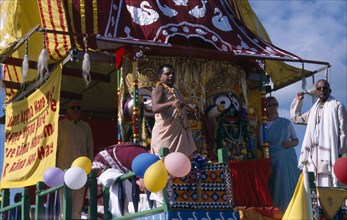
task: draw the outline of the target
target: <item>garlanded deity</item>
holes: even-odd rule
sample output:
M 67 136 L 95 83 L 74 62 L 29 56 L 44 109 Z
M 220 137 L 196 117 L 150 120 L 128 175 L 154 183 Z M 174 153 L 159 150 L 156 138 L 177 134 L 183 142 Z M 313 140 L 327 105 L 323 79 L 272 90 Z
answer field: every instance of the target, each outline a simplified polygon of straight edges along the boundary
M 186 104 L 186 110 L 188 115 L 190 128 L 191 128 L 194 142 L 197 148 L 197 153 L 204 156 L 204 157 L 208 157 L 208 152 L 207 145 L 205 141 L 205 123 L 206 119 L 202 113 L 202 101 L 204 97 L 203 94 L 201 85 L 195 82 L 191 82 L 193 83 L 186 84 L 181 88 Z
M 207 82 L 206 86 L 208 102 L 208 106 L 206 112 L 208 119 L 213 125 L 213 148 L 215 153 L 220 148 L 226 148 L 228 151 L 230 160 L 243 160 L 252 158 L 252 154 L 249 148 L 249 143 L 248 122 L 246 110 L 243 106 L 242 91 L 239 81 L 239 77 L 233 77 L 226 73 L 224 74 L 218 74 Z

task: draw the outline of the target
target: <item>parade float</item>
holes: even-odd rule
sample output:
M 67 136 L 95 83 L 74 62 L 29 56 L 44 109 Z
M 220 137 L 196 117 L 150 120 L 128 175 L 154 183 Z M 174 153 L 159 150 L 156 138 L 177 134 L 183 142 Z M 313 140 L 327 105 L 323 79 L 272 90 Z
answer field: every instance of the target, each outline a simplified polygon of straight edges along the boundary
M 6 93 L 5 101 L 6 111 L 3 120 L 6 130 L 4 166 L 1 183 L 1 188 L 14 188 L 31 186 L 42 180 L 45 169 L 55 167 L 55 154 L 57 146 L 57 121 L 65 112 L 65 103 L 74 98 L 82 99 L 84 118 L 92 126 L 96 153 L 108 146 L 130 142 L 138 143 L 149 148 L 154 119 L 151 110 L 151 92 L 158 79 L 156 72 L 160 65 L 167 63 L 173 65 L 177 74 L 176 84 L 186 98 L 190 125 L 199 155 L 210 163 L 198 164 L 186 178 L 174 179 L 169 185 L 175 196 L 161 215 L 170 215 L 178 219 L 215 219 L 280 218 L 281 214 L 273 205 L 268 189 L 270 170 L 266 132 L 264 136 L 264 146 L 259 146 L 259 129 L 266 130 L 265 101 L 266 94 L 308 77 L 331 66 L 327 62 L 307 60 L 273 45 L 247 1 L 230 0 L 210 1 L 191 0 L 103 1 L 16 1 L 2 1 L 1 16 L 3 23 L 1 34 L 0 61 L 3 65 L 2 80 Z M 290 66 L 284 61 L 322 65 L 316 72 Z M 219 150 L 225 149 L 227 154 L 218 155 Z M 216 162 L 221 155 L 223 164 Z

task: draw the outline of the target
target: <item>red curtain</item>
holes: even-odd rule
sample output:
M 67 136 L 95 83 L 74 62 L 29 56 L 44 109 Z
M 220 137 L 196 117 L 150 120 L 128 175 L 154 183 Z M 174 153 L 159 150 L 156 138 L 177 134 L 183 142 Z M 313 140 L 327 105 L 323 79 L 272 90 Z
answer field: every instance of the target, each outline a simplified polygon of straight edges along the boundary
M 240 161 L 230 161 L 230 170 L 232 181 L 233 192 L 234 202 L 234 206 L 259 207 L 269 207 L 273 206 L 272 199 L 268 187 L 269 180 L 271 172 L 271 165 L 269 159 L 264 159 L 262 160 Z

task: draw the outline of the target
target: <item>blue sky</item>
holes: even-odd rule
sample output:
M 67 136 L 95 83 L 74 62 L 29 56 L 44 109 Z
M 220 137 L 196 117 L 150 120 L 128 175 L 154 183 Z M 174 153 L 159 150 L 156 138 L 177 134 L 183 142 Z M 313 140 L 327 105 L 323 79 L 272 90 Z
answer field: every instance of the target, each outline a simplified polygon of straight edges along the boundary
M 347 106 L 347 7 L 347 0 L 254 0 L 249 0 L 253 9 L 261 21 L 270 37 L 273 44 L 297 55 L 305 59 L 311 60 L 328 61 L 332 66 L 329 71 L 329 79 L 332 90 L 332 95 Z M 301 81 L 272 93 L 280 102 L 279 111 L 280 116 L 289 118 L 289 111 L 290 105 L 297 92 L 302 90 L 302 86 Z M 296 132 L 299 138 L 300 144 L 296 149 L 298 153 L 301 148 L 301 144 L 306 127 L 302 125 L 295 125 Z M 307 96 L 304 100 L 303 112 L 307 110 L 312 106 L 312 98 Z M 315 70 L 323 66 L 305 64 L 305 68 L 309 70 Z M 315 82 L 319 79 L 325 78 L 325 71 L 315 75 Z M 312 86 L 312 77 L 307 78 L 307 87 Z M 301 68 L 301 64 L 297 63 L 288 63 Z

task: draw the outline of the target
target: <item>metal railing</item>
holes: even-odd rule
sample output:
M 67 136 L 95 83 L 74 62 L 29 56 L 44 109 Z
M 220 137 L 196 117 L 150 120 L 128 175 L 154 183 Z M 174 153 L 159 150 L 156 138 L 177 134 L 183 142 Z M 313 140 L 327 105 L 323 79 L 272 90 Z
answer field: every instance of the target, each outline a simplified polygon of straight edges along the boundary
M 1 195 L 0 220 L 14 219 L 16 210 L 17 209 L 21 216 L 19 219 L 52 219 L 52 213 L 48 214 L 49 210 L 54 209 L 56 213 L 53 214 L 54 218 L 58 219 L 61 212 L 62 216 L 62 220 L 67 220 L 71 219 L 72 209 L 72 201 L 71 192 L 73 191 L 64 184 L 55 187 L 47 188 L 45 182 L 39 182 L 36 184 L 35 199 L 35 210 L 32 216 L 30 216 L 30 204 L 28 187 L 23 189 L 21 201 L 16 203 L 10 204 L 10 189 L 1 189 Z M 150 215 L 167 211 L 168 207 L 165 202 L 163 206 L 144 211 L 138 212 L 138 201 L 139 201 L 137 192 L 136 177 L 135 173 L 131 172 L 120 176 L 117 181 L 121 182 L 130 179 L 132 180 L 132 196 L 135 212 L 117 218 L 113 218 L 111 213 L 108 211 L 109 207 L 109 188 L 103 188 L 104 210 L 104 219 L 133 219 L 138 217 Z M 88 189 L 88 219 L 97 219 L 98 214 L 97 211 L 97 187 L 96 172 L 92 171 L 88 176 L 89 177 L 86 185 Z M 119 204 L 123 204 L 121 212 L 124 214 L 125 200 L 125 192 L 123 187 L 119 187 Z M 63 190 L 64 195 L 63 202 L 63 210 L 60 212 L 60 205 L 56 198 L 59 196 L 59 190 Z M 51 197 L 54 196 L 54 201 L 53 203 Z M 166 192 L 165 189 L 162 191 Z
M 19 215 L 20 215 L 20 219 L 28 219 L 30 218 L 29 213 L 30 209 L 29 200 L 29 193 L 27 188 L 24 188 L 21 199 L 21 201 L 15 203 L 10 205 L 10 193 L 9 189 L 2 189 L 1 191 L 1 195 L 2 201 L 1 199 L 0 218 L 1 220 L 12 219 L 13 219 Z
M 168 211 L 167 198 L 166 194 L 167 196 L 166 188 L 163 189 L 163 197 L 164 201 L 163 205 L 159 207 L 153 208 L 152 209 L 152 204 L 150 204 L 149 205 L 151 208 L 150 210 L 138 211 L 138 200 L 139 202 L 138 195 L 136 186 L 136 177 L 135 173 L 131 172 L 130 172 L 119 177 L 117 181 L 122 182 L 129 179 L 132 179 L 132 196 L 134 208 L 135 212 L 124 215 L 124 208 L 125 200 L 124 198 L 125 194 L 123 186 L 119 188 L 120 191 L 118 192 L 119 198 L 119 204 L 123 204 L 121 212 L 122 212 L 123 216 L 117 217 L 112 218 L 111 213 L 108 212 L 108 206 L 109 192 L 108 188 L 104 188 L 104 198 L 106 198 L 106 202 L 104 199 L 104 213 L 108 214 L 104 215 L 104 219 L 121 220 L 134 219 L 145 216 L 151 215 Z M 148 200 L 149 203 L 151 203 L 152 202 Z M 122 186 L 122 184 L 119 185 Z
M 13 219 L 13 215 L 11 216 L 16 209 L 20 208 L 21 219 L 32 219 L 30 218 L 39 219 L 50 219 L 50 215 L 46 212 L 52 208 L 56 210 L 55 216 L 59 219 L 60 211 L 56 206 L 60 206 L 59 202 L 51 204 L 49 197 L 53 195 L 53 193 L 56 198 L 59 194 L 59 190 L 63 190 L 64 195 L 63 202 L 62 219 L 67 220 L 71 219 L 71 211 L 72 205 L 71 190 L 64 184 L 46 189 L 46 185 L 42 182 L 38 182 L 36 185 L 35 200 L 35 210 L 33 216 L 30 216 L 30 208 L 29 193 L 28 188 L 24 188 L 22 195 L 21 201 L 10 205 L 10 193 L 9 189 L 1 189 L 1 198 L 0 219 L 3 220 L 9 219 Z M 89 177 L 86 185 L 88 189 L 88 215 L 89 219 L 97 219 L 97 207 L 96 188 L 97 190 L 96 172 L 92 171 L 88 176 Z
M 38 182 L 36 185 L 35 200 L 35 210 L 33 218 L 36 219 L 44 219 L 43 216 L 47 219 L 51 219 L 47 213 L 48 209 L 51 209 L 53 204 L 56 211 L 55 216 L 62 214 L 62 219 L 67 220 L 71 219 L 72 210 L 72 190 L 70 189 L 64 184 L 55 187 L 47 188 L 43 182 Z M 103 219 L 110 220 L 108 219 L 117 220 L 135 219 L 137 218 L 162 213 L 169 210 L 167 194 L 167 188 L 164 186 L 163 193 L 163 206 L 153 208 L 153 201 L 149 200 L 149 194 L 147 194 L 150 210 L 138 211 L 138 205 L 139 197 L 137 189 L 136 178 L 135 173 L 131 172 L 120 176 L 116 181 L 120 183 L 127 180 L 131 180 L 132 186 L 132 197 L 135 212 L 124 214 L 125 200 L 125 191 L 121 184 L 119 184 L 118 198 L 120 206 L 121 212 L 123 216 L 117 217 L 113 217 L 109 210 L 109 188 L 103 187 L 102 193 L 104 208 L 104 214 Z M 2 189 L 1 194 L 1 198 L 0 219 L 6 220 L 12 210 L 20 207 L 21 213 L 21 219 L 30 219 L 30 208 L 29 193 L 27 188 L 24 188 L 21 201 L 10 205 L 9 200 L 10 194 L 8 189 Z M 88 219 L 97 219 L 98 215 L 97 210 L 97 199 L 98 201 L 97 188 L 96 171 L 93 170 L 88 176 L 86 186 L 88 190 Z M 63 190 L 64 194 L 63 205 L 63 211 L 59 211 L 60 207 L 56 210 L 56 205 L 60 206 L 56 200 L 51 205 L 51 200 L 46 198 L 53 195 L 57 198 L 59 190 Z M 219 163 L 227 163 L 227 158 L 223 152 L 219 152 Z

